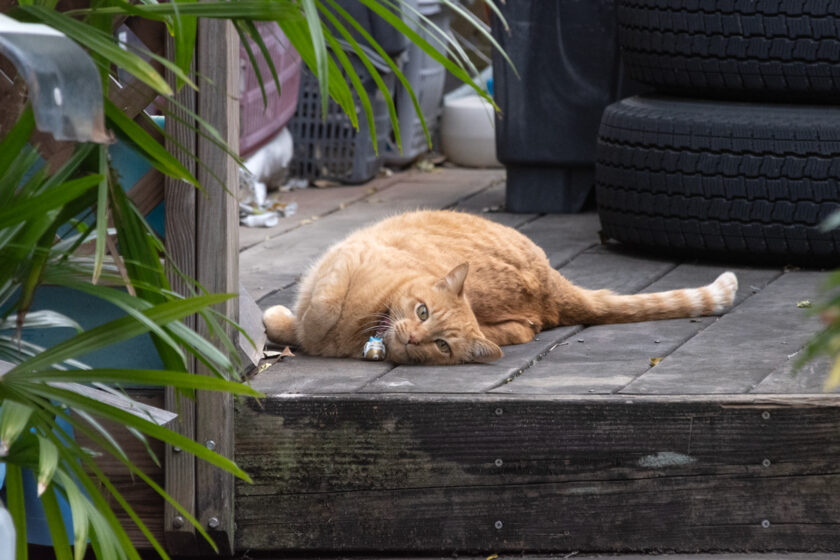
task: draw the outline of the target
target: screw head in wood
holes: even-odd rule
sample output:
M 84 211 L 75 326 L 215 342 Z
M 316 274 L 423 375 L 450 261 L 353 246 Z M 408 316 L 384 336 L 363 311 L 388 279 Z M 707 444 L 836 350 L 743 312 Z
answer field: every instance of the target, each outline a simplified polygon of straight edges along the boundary
M 500 416 L 504 413 L 503 412 L 502 408 L 496 408 L 494 412 L 496 416 Z
M 183 527 L 185 523 L 185 518 L 179 515 L 178 515 L 173 518 L 173 522 L 172 523 L 173 527 L 177 529 Z
M 220 522 L 218 518 L 216 517 L 210 517 L 208 520 L 207 524 L 209 528 L 214 529 L 218 528 L 220 526 Z
M 765 468 L 770 466 L 771 465 L 771 461 L 769 459 L 765 458 L 762 462 L 762 466 L 765 467 Z
M 172 450 L 174 453 L 178 453 L 182 452 L 182 449 L 180 447 L 174 446 L 172 449 Z
M 213 440 L 207 440 L 205 444 L 206 447 L 210 450 L 214 450 L 216 446 L 216 442 Z
M 501 520 L 497 520 L 496 522 L 495 520 L 494 527 L 498 530 L 499 530 L 503 528 L 503 524 Z
M 762 412 L 761 416 L 763 420 L 769 420 L 770 418 L 770 413 L 769 411 L 766 411 Z
M 500 467 L 503 465 L 503 460 L 500 458 L 498 458 L 494 460 L 495 466 Z
M 769 520 L 765 519 L 766 520 L 762 520 L 761 523 L 762 528 L 769 528 L 771 524 Z

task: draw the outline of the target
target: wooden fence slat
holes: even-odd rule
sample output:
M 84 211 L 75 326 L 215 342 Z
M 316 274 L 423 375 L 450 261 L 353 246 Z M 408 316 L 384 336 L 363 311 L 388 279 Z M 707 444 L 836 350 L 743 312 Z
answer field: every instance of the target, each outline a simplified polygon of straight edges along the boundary
M 197 154 L 202 164 L 197 171 L 199 180 L 207 192 L 197 197 L 197 231 L 201 233 L 196 238 L 196 278 L 210 293 L 236 293 L 238 288 L 238 182 L 235 160 L 207 138 L 199 136 L 197 142 Z M 199 24 L 196 61 L 198 73 L 206 79 L 198 94 L 198 111 L 207 122 L 216 129 L 234 152 L 238 151 L 239 119 L 239 40 L 231 22 L 203 19 Z M 222 554 L 232 553 L 234 520 L 233 501 L 233 477 L 203 461 L 196 464 L 196 485 L 197 517 L 217 543 Z M 228 458 L 234 457 L 233 399 L 229 394 L 198 392 L 196 403 L 196 433 L 198 440 Z M 237 299 L 232 299 L 216 307 L 233 321 L 237 319 L 238 308 Z M 207 326 L 199 321 L 198 329 L 201 334 L 209 336 Z M 203 366 L 199 365 L 196 370 L 201 374 L 210 374 Z M 228 335 L 232 335 L 232 329 L 228 328 Z
M 195 277 L 196 198 L 197 194 L 196 188 L 182 181 L 166 177 L 164 182 L 165 212 L 165 237 L 166 247 L 176 266 L 189 277 Z M 187 124 L 195 119 L 187 113 L 196 109 L 195 91 L 186 87 L 176 94 L 176 99 L 184 108 L 170 107 L 170 111 L 183 122 L 170 118 L 167 127 L 170 137 L 166 141 L 167 150 L 176 155 L 180 162 L 194 174 L 196 165 L 191 157 L 196 151 L 196 131 Z M 196 514 L 195 493 L 195 457 L 191 454 L 177 451 L 167 445 L 165 468 L 165 490 L 192 515 Z M 196 531 L 181 515 L 167 502 L 164 509 L 164 535 L 169 553 L 175 554 L 194 554 L 196 549 Z M 190 438 L 195 438 L 195 404 L 193 400 L 183 397 L 178 397 L 173 388 L 167 388 L 165 396 L 166 408 L 179 412 L 179 418 L 174 427 L 181 434 Z M 172 271 L 168 276 L 174 290 L 180 293 L 186 293 L 187 287 L 181 276 Z M 196 317 L 192 316 L 183 320 L 191 329 L 196 327 Z M 171 37 L 167 42 L 167 56 L 172 57 L 174 48 Z M 195 360 L 190 355 L 188 363 L 189 370 L 195 372 Z M 167 73 L 168 82 L 173 85 L 176 81 L 171 73 Z

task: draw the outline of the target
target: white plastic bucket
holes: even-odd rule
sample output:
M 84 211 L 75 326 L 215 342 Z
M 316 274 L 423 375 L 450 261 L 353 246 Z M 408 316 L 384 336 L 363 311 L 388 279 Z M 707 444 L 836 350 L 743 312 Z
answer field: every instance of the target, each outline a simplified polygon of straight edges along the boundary
M 495 122 L 492 104 L 475 94 L 462 97 L 445 99 L 441 125 L 441 148 L 448 159 L 459 165 L 470 167 L 502 167 L 496 156 Z

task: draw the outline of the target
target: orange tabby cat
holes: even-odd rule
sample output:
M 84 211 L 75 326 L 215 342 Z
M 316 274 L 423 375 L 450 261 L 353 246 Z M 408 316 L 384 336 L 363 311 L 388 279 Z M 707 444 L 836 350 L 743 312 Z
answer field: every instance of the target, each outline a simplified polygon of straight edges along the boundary
M 562 325 L 630 322 L 720 313 L 732 303 L 738 285 L 735 275 L 727 271 L 706 287 L 636 295 L 617 295 L 607 290 L 589 290 L 575 286 L 550 266 L 544 252 L 520 232 L 476 216 L 452 211 L 418 211 L 395 216 L 355 232 L 328 250 L 303 278 L 294 314 L 281 305 L 267 309 L 263 318 L 269 339 L 280 344 L 298 344 L 307 354 L 340 357 L 360 357 L 367 338 L 376 332 L 383 338 L 389 360 L 399 363 L 449 364 L 493 361 L 503 356 L 499 346 L 529 342 L 540 331 Z

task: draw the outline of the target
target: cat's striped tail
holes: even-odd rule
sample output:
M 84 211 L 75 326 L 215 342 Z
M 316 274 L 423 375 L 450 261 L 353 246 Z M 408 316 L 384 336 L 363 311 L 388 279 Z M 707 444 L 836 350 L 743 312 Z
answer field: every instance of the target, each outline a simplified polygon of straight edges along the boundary
M 588 316 L 581 322 L 591 324 L 607 324 L 678 318 L 720 314 L 732 305 L 738 286 L 737 277 L 731 272 L 724 272 L 712 283 L 702 287 L 632 295 L 619 295 L 606 290 L 581 290 Z

